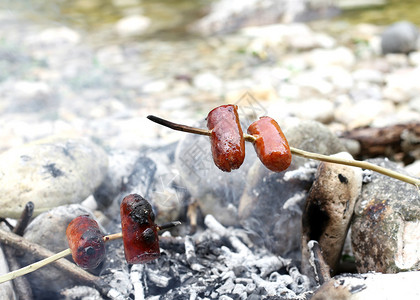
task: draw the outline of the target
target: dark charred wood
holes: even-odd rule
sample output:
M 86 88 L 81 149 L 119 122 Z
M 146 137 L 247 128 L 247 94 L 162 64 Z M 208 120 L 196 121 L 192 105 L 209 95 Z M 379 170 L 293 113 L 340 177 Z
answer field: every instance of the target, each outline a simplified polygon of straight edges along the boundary
M 363 158 L 368 158 L 382 156 L 386 156 L 409 163 L 414 160 L 413 156 L 410 152 L 416 149 L 420 149 L 420 123 L 411 123 L 407 124 L 400 124 L 378 128 L 368 127 L 358 128 L 342 133 L 340 137 L 358 141 L 360 145 L 360 151 L 359 156 Z

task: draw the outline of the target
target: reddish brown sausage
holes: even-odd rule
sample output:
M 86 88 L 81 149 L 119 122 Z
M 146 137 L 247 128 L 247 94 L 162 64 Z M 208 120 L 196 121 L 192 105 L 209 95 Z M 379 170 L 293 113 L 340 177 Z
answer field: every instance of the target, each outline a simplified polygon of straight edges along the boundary
M 276 121 L 269 117 L 262 117 L 250 125 L 248 129 L 248 134 L 253 135 L 256 139 L 254 145 L 257 155 L 263 164 L 269 169 L 275 172 L 280 172 L 288 168 L 291 162 L 292 157 L 289 145 L 280 127 Z
M 135 194 L 130 194 L 123 199 L 120 208 L 122 231 L 125 256 L 127 262 L 131 264 L 144 263 L 158 258 L 160 255 L 159 241 L 157 233 L 157 226 L 154 222 L 155 217 L 151 205 L 146 200 L 139 195 Z
M 71 250 L 73 260 L 82 268 L 91 269 L 95 268 L 102 262 L 105 257 L 105 247 L 102 234 L 97 223 L 87 215 L 83 215 L 77 217 L 71 221 L 66 230 L 66 234 L 69 246 Z
M 243 132 L 239 122 L 239 118 L 237 110 L 237 105 L 222 105 L 209 112 L 207 119 L 207 126 L 210 131 L 211 129 L 211 146 L 213 159 L 216 166 L 223 171 L 229 172 L 234 169 L 238 169 L 243 163 L 245 156 L 245 142 L 243 136 Z

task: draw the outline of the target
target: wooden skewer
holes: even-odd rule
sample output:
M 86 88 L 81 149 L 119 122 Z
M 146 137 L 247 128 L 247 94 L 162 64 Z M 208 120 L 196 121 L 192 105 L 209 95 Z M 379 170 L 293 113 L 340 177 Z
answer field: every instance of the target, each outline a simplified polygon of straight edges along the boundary
M 420 179 L 405 175 L 383 167 L 378 166 L 368 162 L 354 160 L 350 160 L 306 151 L 293 147 L 290 148 L 292 154 L 306 158 L 333 163 L 347 165 L 355 167 L 359 167 L 364 169 L 368 169 L 399 180 L 413 185 L 420 191 Z M 186 132 L 195 134 L 211 136 L 211 131 L 199 128 L 192 127 L 171 122 L 167 120 L 151 115 L 150 114 L 147 118 L 152 121 L 161 125 L 169 128 L 174 130 Z M 255 137 L 248 134 L 244 134 L 245 141 L 251 142 L 255 142 Z

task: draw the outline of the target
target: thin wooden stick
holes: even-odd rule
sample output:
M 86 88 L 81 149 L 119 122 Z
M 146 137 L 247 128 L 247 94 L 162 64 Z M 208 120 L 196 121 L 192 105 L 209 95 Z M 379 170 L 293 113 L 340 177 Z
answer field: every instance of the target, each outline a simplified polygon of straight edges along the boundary
M 27 266 L 14 271 L 8 273 L 4 275 L 0 276 L 0 283 L 2 283 L 16 278 L 32 272 L 37 270 L 42 267 L 68 255 L 72 253 L 70 249 L 66 249 L 49 257 L 37 262 Z
M 341 158 L 324 155 L 306 151 L 296 148 L 290 147 L 292 154 L 306 158 L 322 161 L 358 167 L 371 170 L 382 174 L 399 180 L 413 185 L 419 190 L 420 186 L 420 179 L 405 175 L 386 168 L 375 165 L 367 162 L 354 160 L 349 160 Z M 203 129 L 177 124 L 155 116 L 149 115 L 147 118 L 152 121 L 177 131 L 181 131 L 208 136 L 211 135 L 211 131 Z M 255 142 L 255 137 L 251 135 L 244 134 L 244 139 L 249 142 Z
M 181 222 L 179 221 L 173 221 L 171 222 L 165 223 L 161 225 L 158 225 L 157 228 L 159 231 L 170 229 L 177 226 L 181 224 Z
M 328 162 L 356 167 L 362 168 L 364 169 L 368 169 L 399 180 L 404 182 L 409 183 L 419 188 L 420 186 L 420 179 L 414 178 L 383 167 L 364 161 L 350 160 L 345 159 L 331 156 L 323 155 L 306 151 L 292 147 L 290 147 L 292 153 L 299 156 L 311 159 Z
M 120 233 L 116 233 L 114 234 L 108 235 L 103 238 L 105 242 L 106 242 L 122 238 L 122 232 L 118 232 Z
M 192 133 L 196 134 L 210 136 L 212 131 L 203 129 L 188 126 L 171 122 L 167 120 L 151 115 L 148 115 L 147 118 L 152 121 L 159 124 L 174 130 Z

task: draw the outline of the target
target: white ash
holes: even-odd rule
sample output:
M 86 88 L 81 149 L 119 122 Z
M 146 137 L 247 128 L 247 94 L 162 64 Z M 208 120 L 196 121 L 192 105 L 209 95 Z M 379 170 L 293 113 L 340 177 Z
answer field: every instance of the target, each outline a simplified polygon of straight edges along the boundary
M 100 293 L 95 289 L 90 287 L 84 286 L 74 286 L 76 287 L 69 288 L 62 291 L 61 294 L 64 298 L 66 300 L 74 299 L 89 300 L 99 300 L 103 299 L 100 295 Z
M 371 170 L 365 169 L 362 172 L 362 182 L 365 183 L 370 183 L 372 180 L 372 174 L 373 172 Z
M 293 210 L 300 214 L 302 214 L 302 211 L 299 205 L 307 196 L 307 192 L 305 191 L 300 191 L 302 192 L 298 192 L 293 196 L 286 200 L 284 204 L 283 205 L 283 209 L 288 209 Z
M 123 287 L 114 287 L 127 297 L 133 298 L 137 300 L 166 299 L 256 299 L 306 299 L 307 293 L 310 289 L 308 277 L 301 274 L 290 258 L 286 259 L 274 255 L 264 248 L 255 249 L 243 230 L 223 227 L 211 214 L 205 217 L 206 230 L 191 236 L 187 236 L 181 239 L 165 236 L 165 242 L 161 241 L 161 257 L 153 262 L 141 265 L 133 265 L 130 270 L 129 279 L 132 291 L 124 291 Z M 120 285 L 124 286 L 128 283 L 119 281 Z M 119 273 L 119 280 L 125 280 Z
M 288 171 L 285 172 L 283 179 L 287 181 L 294 179 L 302 181 L 314 182 L 315 176 L 319 162 L 312 161 L 308 161 L 310 162 L 307 162 L 302 166 L 297 169 Z

